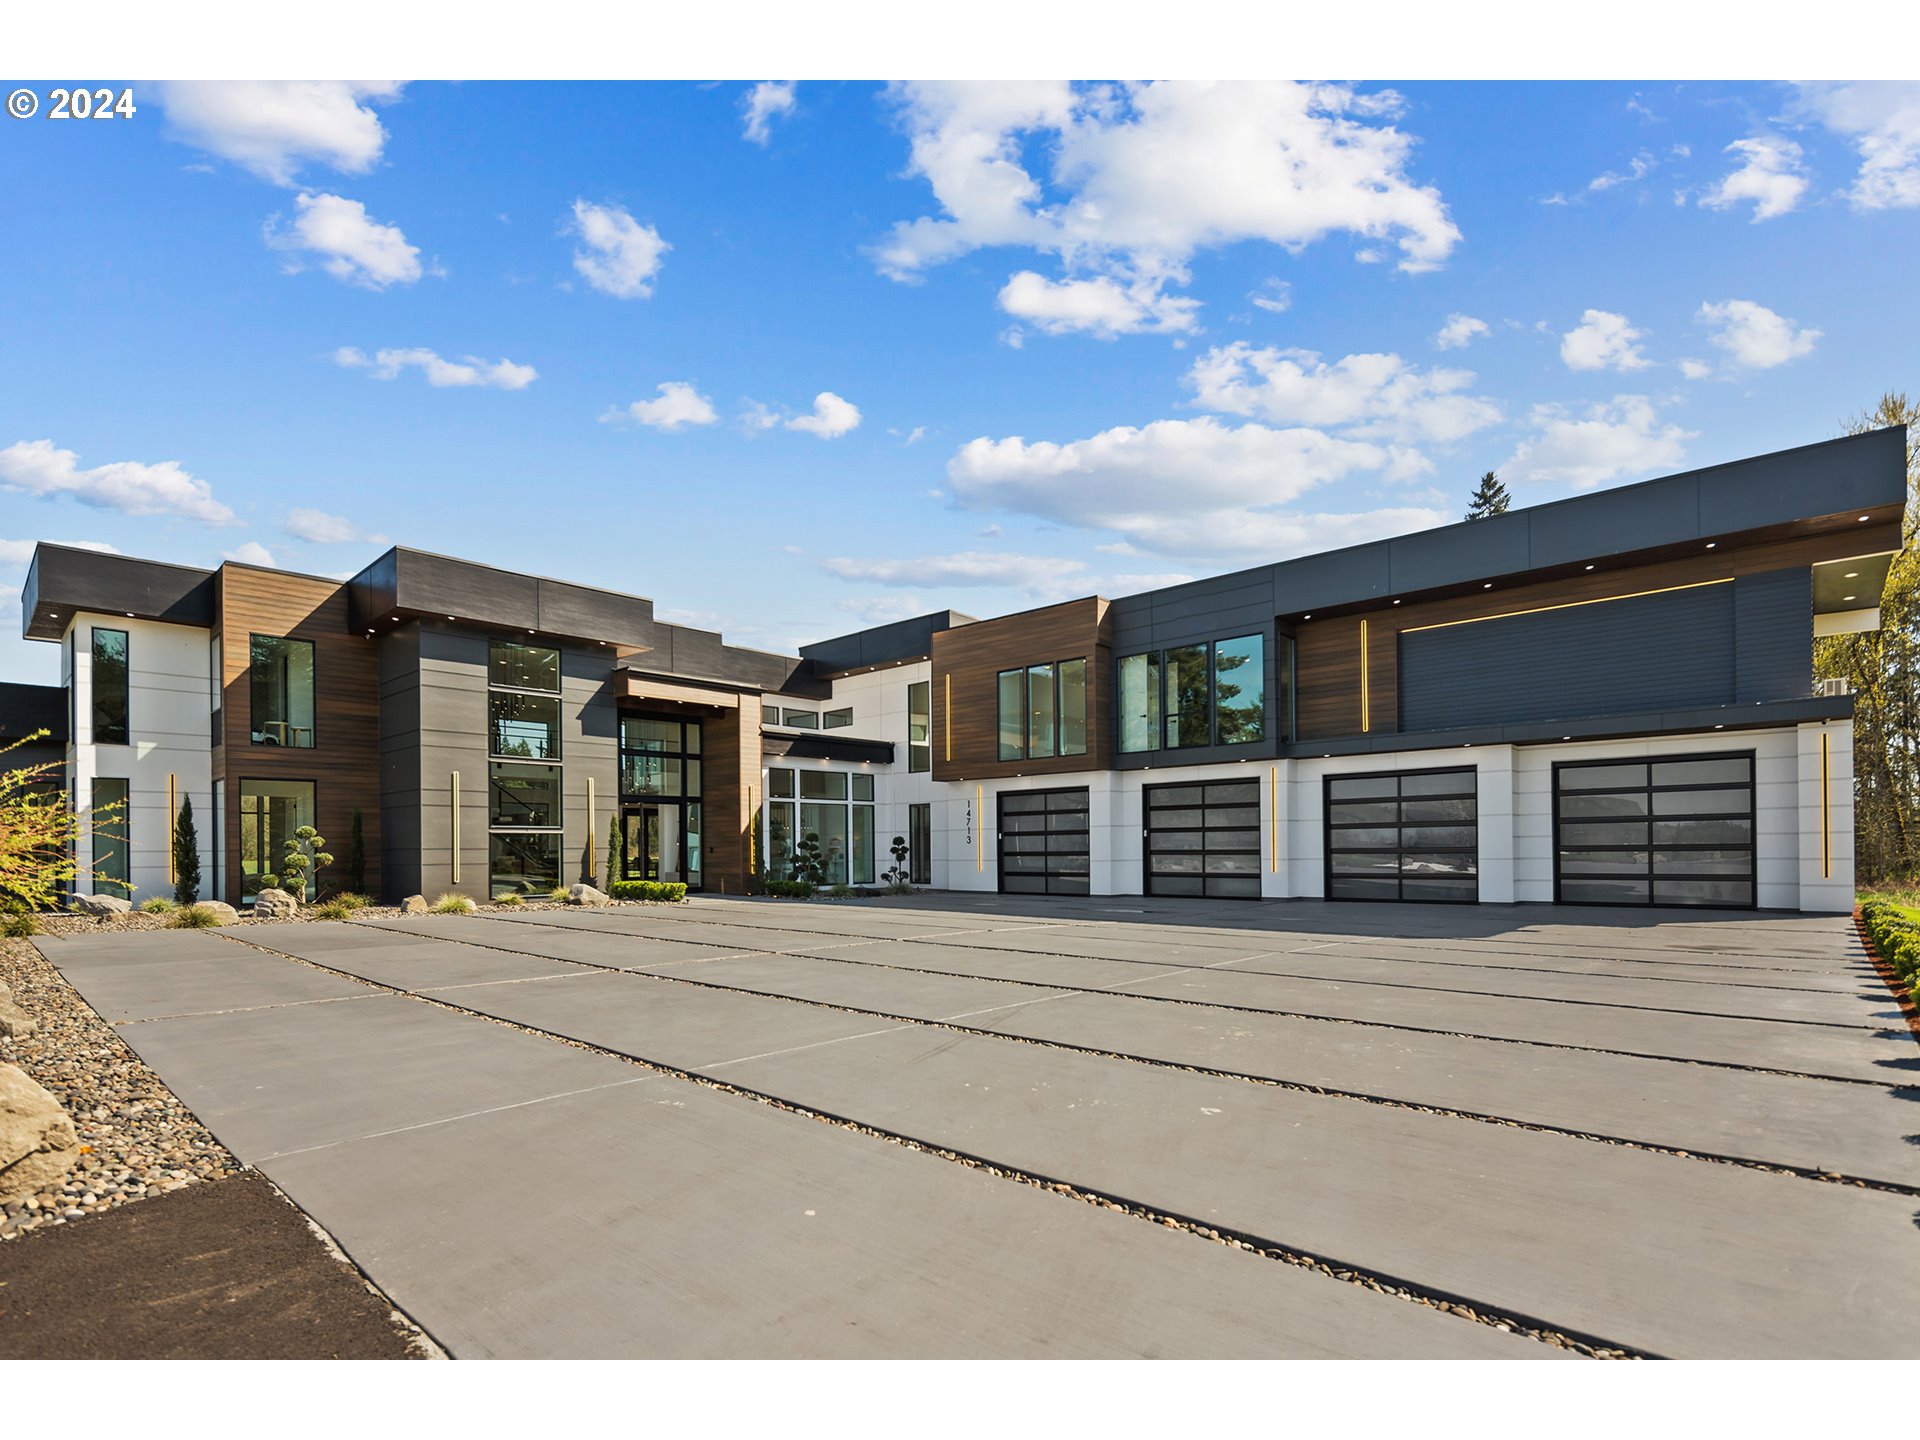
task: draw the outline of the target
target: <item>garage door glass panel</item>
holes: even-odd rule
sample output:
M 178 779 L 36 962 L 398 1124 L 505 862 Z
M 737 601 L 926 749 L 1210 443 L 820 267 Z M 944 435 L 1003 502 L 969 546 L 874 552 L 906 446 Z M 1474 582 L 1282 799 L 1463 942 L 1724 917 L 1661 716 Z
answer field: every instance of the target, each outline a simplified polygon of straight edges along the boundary
M 1690 757 L 1631 765 L 1562 765 L 1555 767 L 1556 887 L 1558 899 L 1569 903 L 1751 907 L 1756 903 L 1754 845 L 1754 756 L 1747 755 Z M 1646 815 L 1651 819 L 1607 822 L 1602 817 L 1621 814 Z
M 1330 898 L 1472 903 L 1477 899 L 1477 774 L 1473 769 L 1405 771 L 1384 775 L 1329 777 L 1326 783 L 1327 894 Z
M 1007 792 L 997 797 L 1000 889 L 1006 893 L 1088 895 L 1090 866 L 1088 825 L 1089 789 L 1080 787 L 1058 790 Z
M 1260 794 L 1258 781 L 1230 781 L 1193 785 L 1148 786 L 1145 791 L 1145 889 L 1148 894 L 1232 898 L 1259 898 L 1261 863 Z

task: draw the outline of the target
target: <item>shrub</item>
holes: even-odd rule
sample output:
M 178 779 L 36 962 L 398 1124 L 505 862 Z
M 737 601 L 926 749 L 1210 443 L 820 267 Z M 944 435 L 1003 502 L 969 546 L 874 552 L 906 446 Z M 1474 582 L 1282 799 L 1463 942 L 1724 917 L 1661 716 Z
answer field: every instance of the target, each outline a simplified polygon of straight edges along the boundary
M 841 899 L 854 897 L 858 893 L 853 886 L 843 883 L 832 885 L 829 893 L 832 898 Z
M 321 920 L 345 920 L 350 918 L 355 912 L 353 907 L 344 904 L 336 898 L 313 908 L 310 912 L 313 918 Z
M 218 912 L 195 905 L 181 908 L 174 913 L 170 922 L 171 928 L 192 929 L 218 927 L 222 922 Z
M 801 899 L 811 899 L 815 893 L 815 886 L 803 880 L 783 879 L 771 879 L 765 882 L 764 889 L 768 895 L 780 898 Z
M 472 914 L 476 908 L 473 901 L 466 896 L 453 893 L 446 893 L 438 897 L 431 906 L 432 913 L 447 914 Z
M 173 900 L 180 905 L 190 905 L 198 901 L 201 872 L 197 836 L 190 796 L 183 800 L 174 825 L 171 843 L 176 879 Z
M 138 908 L 141 912 L 149 914 L 167 914 L 178 908 L 175 901 L 163 896 L 153 896 L 140 903 Z
M 570 897 L 569 887 L 564 886 L 556 886 L 548 892 L 546 898 L 551 901 L 563 903 L 568 901 Z
M 494 903 L 507 906 L 519 906 L 523 904 L 523 898 L 518 894 L 508 894 L 496 898 Z
M 34 914 L 24 911 L 6 913 L 0 920 L 0 931 L 6 938 L 19 939 L 29 938 L 38 932 L 38 926 Z
M 356 912 L 370 906 L 373 902 L 367 895 L 350 890 L 329 897 L 330 903 L 343 906 L 350 912 Z
M 1906 985 L 1911 994 L 1920 983 L 1920 913 L 1882 900 L 1865 901 L 1861 907 L 1862 920 L 1876 952 Z
M 612 883 L 608 892 L 612 898 L 621 900 L 642 901 L 681 902 L 685 900 L 687 887 L 684 883 L 637 880 L 620 880 Z

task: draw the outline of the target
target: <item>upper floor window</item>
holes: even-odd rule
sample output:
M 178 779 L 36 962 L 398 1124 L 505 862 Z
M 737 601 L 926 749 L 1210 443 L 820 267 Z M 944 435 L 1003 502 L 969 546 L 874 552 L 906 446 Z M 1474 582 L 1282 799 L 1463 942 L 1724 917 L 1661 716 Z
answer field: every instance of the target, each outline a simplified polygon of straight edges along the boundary
M 250 730 L 252 743 L 310 749 L 315 744 L 315 667 L 313 642 L 254 634 L 250 636 Z
M 560 692 L 560 651 L 555 648 L 512 642 L 496 642 L 490 643 L 488 680 L 489 686 L 552 693 Z
M 811 711 L 794 709 L 784 709 L 782 713 L 782 725 L 794 728 L 821 729 L 819 713 Z
M 925 772 L 930 770 L 931 746 L 931 681 L 910 683 L 908 690 L 908 772 Z
M 556 697 L 493 692 L 489 694 L 489 752 L 492 756 L 536 760 L 557 760 L 561 758 L 559 702 Z
M 1086 659 L 1076 658 L 1032 665 L 1025 668 L 1000 672 L 997 678 L 998 758 L 1004 761 L 1085 755 L 1087 746 Z
M 851 727 L 854 722 L 854 713 L 851 707 L 822 712 L 822 727 L 827 729 Z
M 128 744 L 130 740 L 129 702 L 129 632 L 95 627 L 92 631 L 91 712 L 91 741 L 96 744 Z
M 1265 738 L 1265 637 L 1253 635 L 1123 657 L 1117 667 L 1118 743 L 1122 753 L 1250 743 Z

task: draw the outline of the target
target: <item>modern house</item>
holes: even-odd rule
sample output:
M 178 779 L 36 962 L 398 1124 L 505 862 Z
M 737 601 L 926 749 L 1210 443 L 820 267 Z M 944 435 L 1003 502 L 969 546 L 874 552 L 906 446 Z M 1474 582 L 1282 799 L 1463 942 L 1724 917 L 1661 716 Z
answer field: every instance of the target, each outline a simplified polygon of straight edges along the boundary
M 657 619 L 651 600 L 396 547 L 346 583 L 229 562 L 212 571 L 41 544 L 23 590 L 24 634 L 61 646 L 66 781 L 79 810 L 126 801 L 125 821 L 94 826 L 83 859 L 145 894 L 171 890 L 169 828 L 182 800 L 194 801 L 210 894 L 243 904 L 298 825 L 315 824 L 341 859 L 357 814 L 367 853 L 365 884 L 389 898 L 454 890 L 485 898 L 604 877 L 611 827 L 627 873 L 733 894 L 786 871 L 802 836 L 818 836 L 831 879 L 870 884 L 890 868 L 893 836 L 908 841 L 910 878 L 939 888 L 1024 893 L 1847 909 L 1853 893 L 1851 698 L 1812 675 L 1813 638 L 1874 628 L 1906 501 L 1905 434 L 1892 428 L 1113 600 L 1093 596 L 987 621 L 945 611 L 772 655 Z

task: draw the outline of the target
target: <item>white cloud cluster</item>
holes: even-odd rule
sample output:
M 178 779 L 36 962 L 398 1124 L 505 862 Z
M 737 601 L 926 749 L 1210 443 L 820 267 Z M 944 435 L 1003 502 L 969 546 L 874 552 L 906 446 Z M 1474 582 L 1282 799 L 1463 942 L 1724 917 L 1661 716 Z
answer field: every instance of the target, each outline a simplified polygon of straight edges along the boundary
M 578 198 L 572 208 L 572 218 L 565 229 L 580 239 L 582 247 L 574 251 L 574 269 L 596 290 L 624 299 L 643 299 L 650 296 L 666 250 L 672 248 L 653 226 L 639 224 L 622 206 L 597 204 Z
M 362 203 L 331 194 L 302 193 L 296 197 L 294 219 L 284 230 L 277 215 L 268 220 L 264 233 L 269 244 L 286 252 L 309 252 L 318 258 L 322 268 L 337 279 L 373 290 L 417 282 L 423 272 L 418 248 L 408 243 L 400 227 L 373 220 Z M 289 262 L 290 271 L 303 268 L 298 260 Z
M 1661 425 L 1653 401 L 1642 395 L 1619 395 L 1610 402 L 1591 405 L 1581 417 L 1570 416 L 1562 406 L 1536 405 L 1530 418 L 1534 432 L 1498 470 L 1504 479 L 1531 482 L 1564 482 L 1583 490 L 1623 476 L 1642 476 L 1658 470 L 1676 469 L 1682 461 L 1685 443 L 1696 435 L 1672 424 Z
M 1289 283 L 1274 277 L 1268 277 L 1247 297 L 1253 305 L 1270 313 L 1283 313 L 1291 307 L 1291 288 Z
M 0 486 L 41 497 L 67 496 L 84 505 L 139 516 L 175 515 L 215 526 L 240 523 L 231 508 L 215 499 L 210 485 L 187 472 L 178 462 L 113 462 L 86 469 L 79 468 L 76 452 L 56 448 L 50 440 L 16 442 L 0 452 Z
M 1087 567 L 1083 561 L 1029 555 L 968 551 L 940 556 L 922 556 L 912 559 L 856 559 L 835 556 L 822 562 L 824 570 L 843 579 L 887 585 L 932 588 L 942 587 L 1005 586 L 1033 589 L 1063 576 L 1086 571 Z
M 1907 80 L 1809 84 L 1800 87 L 1801 107 L 1817 116 L 1828 128 L 1853 140 L 1861 162 L 1854 184 L 1845 192 L 1852 205 L 1861 211 L 1920 207 L 1920 83 Z
M 249 565 L 268 568 L 279 568 L 272 554 L 261 542 L 249 540 L 230 551 L 223 552 L 223 559 Z
M 1704 303 L 1697 314 L 1700 321 L 1715 328 L 1710 341 L 1728 354 L 1733 364 L 1746 369 L 1770 369 L 1811 352 L 1822 333 L 1818 329 L 1798 327 L 1795 322 L 1755 302 L 1740 300 Z
M 1624 372 L 1642 369 L 1651 364 L 1638 349 L 1644 334 L 1632 326 L 1624 315 L 1588 308 L 1583 312 L 1581 325 L 1563 335 L 1560 351 L 1561 358 L 1570 369 L 1585 371 L 1611 369 Z
M 173 81 L 158 85 L 159 100 L 174 138 L 238 164 L 270 183 L 291 186 L 302 164 L 315 161 L 345 173 L 365 173 L 379 160 L 387 135 L 370 103 L 398 99 L 401 82 L 273 81 Z
M 1587 186 L 1588 192 L 1600 192 L 1623 185 L 1631 184 L 1640 180 L 1657 167 L 1657 161 L 1649 152 L 1642 150 L 1634 156 L 1627 171 L 1607 171 L 1593 178 Z
M 1185 378 L 1202 409 L 1291 424 L 1352 429 L 1359 436 L 1407 441 L 1454 441 L 1500 420 L 1500 408 L 1487 399 L 1463 393 L 1475 378 L 1471 371 L 1437 368 L 1422 372 L 1396 354 L 1351 354 L 1330 365 L 1312 350 L 1264 348 L 1237 342 L 1210 350 L 1196 360 Z
M 917 82 L 896 88 L 902 124 L 911 138 L 910 172 L 929 180 L 940 212 L 895 225 L 874 253 L 882 273 L 907 281 L 940 264 L 983 247 L 1022 246 L 1058 256 L 1066 282 L 1106 280 L 1105 288 L 1060 295 L 1028 282 L 1015 295 L 1047 308 L 1051 333 L 1186 329 L 1190 314 L 1162 292 L 1187 280 L 1186 263 L 1197 250 L 1258 239 L 1295 251 L 1337 231 L 1398 248 L 1403 271 L 1430 270 L 1444 261 L 1460 237 L 1437 190 L 1407 178 L 1414 138 L 1386 123 L 1401 107 L 1392 94 L 1360 95 L 1348 87 L 1277 82 L 1098 84 L 1077 87 L 1065 82 Z M 1028 170 L 1028 152 L 1050 155 L 1050 169 L 1040 177 Z
M 769 143 L 771 120 L 792 114 L 796 104 L 795 81 L 763 81 L 755 84 L 741 102 L 744 121 L 743 135 L 748 141 L 764 146 Z
M 1726 147 L 1726 153 L 1736 156 L 1742 163 L 1718 183 L 1701 194 L 1699 203 L 1709 208 L 1725 209 L 1744 202 L 1753 203 L 1752 223 L 1786 214 L 1796 208 L 1810 184 L 1804 173 L 1801 146 L 1782 137 L 1761 135 L 1736 141 Z
M 387 536 L 368 533 L 349 519 L 316 509 L 298 507 L 289 511 L 283 523 L 284 530 L 294 538 L 312 543 L 327 544 L 360 543 L 383 546 L 389 543 Z
M 624 407 L 614 407 L 600 418 L 605 422 L 623 421 L 671 432 L 689 426 L 703 426 L 715 423 L 719 418 L 709 399 L 688 382 L 669 381 L 657 386 L 657 399 L 633 402 Z
M 1433 337 L 1435 347 L 1443 350 L 1464 348 L 1474 340 L 1490 333 L 1490 328 L 1486 322 L 1475 317 L 1456 312 L 1450 314 L 1441 328 Z
M 764 405 L 752 405 L 741 421 L 749 431 L 782 428 L 813 434 L 822 439 L 834 439 L 851 432 L 861 423 L 862 415 L 855 405 L 830 391 L 822 391 L 815 398 L 812 413 L 798 415 L 784 415 Z
M 1070 443 L 980 437 L 960 448 L 946 470 L 955 502 L 969 509 L 1010 511 L 1081 528 L 1116 532 L 1140 551 L 1206 559 L 1273 559 L 1444 523 L 1448 516 L 1441 511 L 1406 507 L 1346 515 L 1290 513 L 1283 508 L 1320 485 L 1385 469 L 1395 458 L 1391 451 L 1371 443 L 1339 439 L 1311 429 L 1276 429 L 1256 423 L 1230 427 L 1207 417 L 1114 428 Z
M 374 379 L 393 380 L 409 367 L 421 371 L 430 386 L 437 388 L 460 388 L 465 387 L 522 390 L 538 378 L 534 367 L 502 359 L 491 363 L 471 355 L 460 361 L 450 361 L 427 348 L 381 349 L 371 356 L 354 347 L 342 347 L 335 352 L 334 359 L 342 367 L 368 369 Z
M 1054 281 L 1028 270 L 1013 275 L 999 293 L 998 303 L 1005 312 L 1053 336 L 1080 331 L 1102 339 L 1143 332 L 1177 333 L 1193 330 L 1200 301 L 1166 294 L 1157 281 L 1139 280 L 1123 281 L 1108 275 Z

